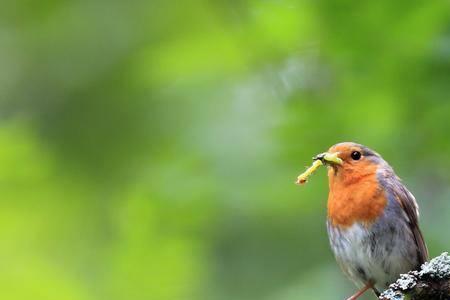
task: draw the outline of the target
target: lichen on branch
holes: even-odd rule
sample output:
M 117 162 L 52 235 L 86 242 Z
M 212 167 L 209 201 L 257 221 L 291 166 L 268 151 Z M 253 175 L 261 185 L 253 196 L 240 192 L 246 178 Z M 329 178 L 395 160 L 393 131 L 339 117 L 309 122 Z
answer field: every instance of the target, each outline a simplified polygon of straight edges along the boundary
M 411 271 L 406 274 L 401 274 L 400 278 L 394 283 L 390 285 L 388 289 L 381 294 L 379 298 L 381 300 L 427 300 L 431 299 L 436 300 L 443 300 L 450 299 L 450 257 L 446 251 L 439 256 L 434 258 L 429 262 L 424 263 L 419 271 Z

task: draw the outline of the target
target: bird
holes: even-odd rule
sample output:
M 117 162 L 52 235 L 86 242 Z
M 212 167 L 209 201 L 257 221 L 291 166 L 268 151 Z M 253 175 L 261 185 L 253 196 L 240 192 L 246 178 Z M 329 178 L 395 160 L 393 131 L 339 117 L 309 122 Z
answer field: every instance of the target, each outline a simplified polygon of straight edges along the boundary
M 328 172 L 329 190 L 327 208 L 327 229 L 330 245 L 338 264 L 347 277 L 358 287 L 358 291 L 346 300 L 355 300 L 367 291 L 372 289 L 377 296 L 402 274 L 419 268 L 428 258 L 428 250 L 419 226 L 419 209 L 415 197 L 405 186 L 389 164 L 376 152 L 363 145 L 351 142 L 344 142 L 333 145 L 327 152 L 314 156 L 313 161 L 318 161 L 327 166 Z

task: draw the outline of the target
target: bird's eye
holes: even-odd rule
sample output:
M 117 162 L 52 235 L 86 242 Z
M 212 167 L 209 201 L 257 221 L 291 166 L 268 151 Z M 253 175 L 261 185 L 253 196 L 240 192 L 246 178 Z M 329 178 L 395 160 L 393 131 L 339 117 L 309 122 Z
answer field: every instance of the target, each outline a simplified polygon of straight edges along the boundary
M 361 153 L 358 151 L 353 151 L 351 154 L 351 158 L 354 160 L 359 160 L 361 157 Z

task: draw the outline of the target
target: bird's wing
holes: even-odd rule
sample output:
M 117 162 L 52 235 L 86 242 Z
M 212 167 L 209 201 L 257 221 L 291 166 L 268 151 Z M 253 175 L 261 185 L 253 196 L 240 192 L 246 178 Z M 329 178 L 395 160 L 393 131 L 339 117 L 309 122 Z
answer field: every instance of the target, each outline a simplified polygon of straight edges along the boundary
M 397 199 L 400 203 L 409 221 L 411 229 L 415 239 L 418 249 L 418 253 L 419 259 L 421 264 L 428 260 L 428 250 L 424 241 L 424 239 L 419 227 L 418 222 L 419 216 L 418 205 L 412 193 L 401 183 L 399 181 L 395 189 Z

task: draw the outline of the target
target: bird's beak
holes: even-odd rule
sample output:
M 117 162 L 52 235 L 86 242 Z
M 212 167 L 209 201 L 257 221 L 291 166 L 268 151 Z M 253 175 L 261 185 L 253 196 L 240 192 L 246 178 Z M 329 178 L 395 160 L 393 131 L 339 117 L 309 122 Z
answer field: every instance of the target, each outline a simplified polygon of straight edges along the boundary
M 314 161 L 317 160 L 323 161 L 321 162 L 328 165 L 342 165 L 343 163 L 342 159 L 338 157 L 339 152 L 329 153 L 330 152 L 325 152 L 320 154 L 319 154 L 314 157 L 313 158 Z

